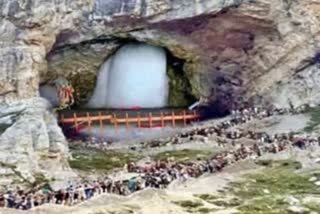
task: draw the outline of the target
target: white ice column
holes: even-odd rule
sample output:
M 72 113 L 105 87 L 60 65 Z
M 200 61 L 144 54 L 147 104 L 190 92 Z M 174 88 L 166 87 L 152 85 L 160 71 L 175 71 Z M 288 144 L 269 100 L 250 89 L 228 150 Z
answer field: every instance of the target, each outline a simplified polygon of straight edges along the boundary
M 166 59 L 166 54 L 163 48 L 142 44 L 128 44 L 119 49 L 114 56 L 109 59 L 101 68 L 98 77 L 96 88 L 92 97 L 88 104 L 89 107 L 93 107 L 128 108 L 126 107 L 139 106 L 145 108 L 165 107 L 167 105 L 168 95 L 168 79 L 166 73 L 167 64 Z
M 101 67 L 97 77 L 96 86 L 94 92 L 87 105 L 92 108 L 103 108 L 107 106 L 108 82 L 109 73 L 113 60 L 113 56 L 109 58 Z

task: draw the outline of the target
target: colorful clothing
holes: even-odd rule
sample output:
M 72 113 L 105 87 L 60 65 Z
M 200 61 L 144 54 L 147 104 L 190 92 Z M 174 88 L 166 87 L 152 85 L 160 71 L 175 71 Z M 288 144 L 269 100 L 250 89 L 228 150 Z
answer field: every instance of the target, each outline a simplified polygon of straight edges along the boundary
M 59 101 L 59 108 L 62 109 L 66 108 L 74 104 L 74 99 L 73 94 L 74 90 L 73 88 L 65 78 L 59 78 L 54 81 L 55 86 L 57 90 L 57 94 Z

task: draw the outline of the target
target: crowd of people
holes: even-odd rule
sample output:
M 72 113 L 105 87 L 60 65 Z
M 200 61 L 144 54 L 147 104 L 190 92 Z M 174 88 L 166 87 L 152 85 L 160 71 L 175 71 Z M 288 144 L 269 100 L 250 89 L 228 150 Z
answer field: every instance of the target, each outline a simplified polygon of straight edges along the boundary
M 146 148 L 152 148 L 161 147 L 170 144 L 181 144 L 185 142 L 189 142 L 195 140 L 195 138 L 200 136 L 204 137 L 217 136 L 222 138 L 235 139 L 239 139 L 243 137 L 247 137 L 251 135 L 250 131 L 246 132 L 234 131 L 227 130 L 233 127 L 239 125 L 244 124 L 255 119 L 262 119 L 273 116 L 277 115 L 292 114 L 296 114 L 304 112 L 307 108 L 307 106 L 303 106 L 297 109 L 287 109 L 271 108 L 265 109 L 256 107 L 252 108 L 244 108 L 240 110 L 235 110 L 231 111 L 231 115 L 227 119 L 217 123 L 209 127 L 197 128 L 193 128 L 190 130 L 174 136 L 167 139 L 153 140 L 141 142 L 141 144 L 133 147 L 134 151 L 137 147 Z M 78 144 L 80 143 L 82 147 L 88 148 L 97 149 L 105 151 L 109 150 L 111 146 L 114 142 L 109 139 L 105 139 L 104 137 L 90 136 L 85 135 L 77 132 L 69 127 L 65 129 L 70 131 L 65 133 L 74 144 Z M 257 138 L 265 134 L 263 133 L 255 133 Z
M 14 208 L 26 210 L 46 203 L 51 203 L 67 205 L 72 205 L 104 193 L 109 193 L 123 195 L 127 195 L 148 188 L 165 188 L 173 181 L 185 182 L 189 178 L 196 178 L 204 174 L 219 172 L 224 168 L 245 159 L 252 158 L 254 159 L 266 153 L 277 153 L 291 147 L 297 147 L 301 149 L 305 149 L 310 146 L 320 146 L 320 138 L 306 137 L 298 137 L 290 134 L 278 134 L 274 136 L 270 136 L 267 134 L 260 135 L 257 133 L 251 132 L 245 134 L 241 132 L 240 136 L 255 139 L 255 143 L 247 145 L 241 144 L 235 144 L 230 151 L 221 152 L 207 159 L 201 159 L 177 162 L 177 161 L 170 159 L 163 161 L 156 160 L 148 164 L 140 165 L 132 162 L 127 164 L 127 171 L 135 174 L 135 176 L 128 179 L 113 179 L 107 176 L 103 179 L 90 182 L 80 183 L 71 183 L 64 189 L 54 191 L 47 185 L 39 189 L 33 189 L 26 191 L 21 189 L 11 190 L 4 193 L 0 193 L 0 207 Z M 200 129 L 195 129 L 187 133 L 183 133 L 178 137 L 185 138 L 189 138 L 195 135 L 203 135 L 207 136 L 211 134 L 222 135 L 229 127 L 241 124 L 256 118 L 262 119 L 268 116 L 286 113 L 282 111 L 275 111 L 269 112 L 261 109 L 253 108 L 254 109 L 234 112 L 230 119 L 217 124 L 212 127 Z M 234 139 L 233 135 L 226 134 L 224 137 Z
M 207 138 L 212 136 L 216 136 L 218 141 L 222 139 L 221 143 L 223 144 L 224 139 L 230 139 L 234 140 L 239 139 L 244 137 L 256 140 L 262 138 L 267 133 L 254 133 L 249 130 L 248 131 L 232 130 L 230 129 L 233 127 L 244 124 L 251 121 L 255 119 L 259 120 L 273 116 L 288 114 L 296 114 L 303 113 L 307 108 L 307 106 L 305 106 L 295 109 L 285 109 L 273 108 L 265 109 L 256 107 L 250 108 L 245 108 L 240 110 L 236 110 L 232 111 L 230 116 L 226 119 L 219 122 L 215 122 L 213 125 L 201 127 L 194 128 L 188 131 L 178 134 L 174 136 L 169 139 L 163 140 L 154 140 L 144 143 L 143 146 L 145 148 L 152 148 L 164 146 L 170 144 L 181 144 L 185 142 L 195 141 L 199 136 L 201 140 L 206 141 L 202 137 Z
M 241 145 L 233 150 L 219 153 L 208 159 L 203 160 L 199 159 L 195 161 L 176 162 L 172 160 L 162 161 L 155 161 L 147 165 L 141 166 L 134 163 L 129 163 L 127 168 L 128 172 L 134 172 L 138 175 L 126 180 L 115 180 L 108 177 L 104 179 L 90 182 L 86 182 L 82 184 L 71 184 L 66 188 L 58 191 L 54 191 L 48 186 L 35 190 L 26 191 L 19 189 L 0 194 L 0 207 L 14 208 L 26 210 L 46 203 L 50 203 L 68 205 L 72 205 L 104 193 L 109 193 L 123 195 L 128 195 L 134 192 L 142 190 L 146 188 L 166 188 L 172 181 L 177 180 L 184 183 L 188 178 L 196 178 L 206 173 L 213 173 L 221 171 L 225 167 L 236 163 L 241 160 L 252 158 L 254 159 L 266 153 L 277 153 L 286 149 L 290 146 L 295 146 L 305 150 L 308 146 L 315 145 L 320 145 L 318 139 L 308 138 L 299 138 L 292 142 L 282 134 L 271 143 L 267 144 L 256 143 L 249 146 Z

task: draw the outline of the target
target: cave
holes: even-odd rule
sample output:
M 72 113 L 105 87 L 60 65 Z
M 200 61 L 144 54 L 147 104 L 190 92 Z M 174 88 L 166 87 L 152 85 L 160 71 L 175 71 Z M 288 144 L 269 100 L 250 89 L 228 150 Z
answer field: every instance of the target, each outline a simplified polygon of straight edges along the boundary
M 75 90 L 75 103 L 71 109 L 89 108 L 92 109 L 123 109 L 135 107 L 148 108 L 187 107 L 196 101 L 196 97 L 192 92 L 192 87 L 189 79 L 185 71 L 185 60 L 175 56 L 168 48 L 132 40 L 123 40 L 117 41 L 113 48 L 107 50 L 99 56 L 96 52 L 93 55 L 90 48 L 99 45 L 107 47 L 113 46 L 107 41 L 104 40 L 100 41 L 91 41 L 87 43 L 83 43 L 72 46 L 61 47 L 53 50 L 47 56 L 49 71 L 44 77 L 39 89 L 40 95 L 45 98 L 54 106 L 58 105 L 57 91 L 52 85 L 52 81 L 61 76 L 65 78 L 71 83 Z M 65 62 L 66 55 L 73 60 L 66 65 Z M 90 52 L 92 59 L 82 58 Z
M 59 106 L 59 101 L 57 94 L 57 90 L 53 83 L 59 78 L 64 78 L 72 85 L 75 90 L 74 94 L 75 102 L 71 109 L 66 109 L 59 111 L 59 115 L 76 115 L 80 116 L 89 114 L 96 115 L 100 112 L 112 112 L 120 117 L 125 113 L 130 116 L 138 114 L 144 116 L 148 111 L 158 115 L 162 112 L 180 111 L 186 109 L 198 99 L 194 93 L 191 82 L 190 73 L 186 72 L 186 59 L 176 54 L 166 46 L 126 39 L 121 40 L 95 40 L 84 43 L 60 47 L 52 50 L 47 56 L 48 72 L 43 76 L 39 90 L 39 94 L 50 102 L 54 106 Z M 103 125 L 103 133 L 98 123 L 93 122 L 92 127 L 88 128 L 86 124 L 75 127 L 73 123 L 59 123 L 64 135 L 69 138 L 88 136 L 92 135 L 102 139 L 106 138 L 111 140 L 130 139 L 134 136 L 143 139 L 163 134 L 162 129 L 166 133 L 171 133 L 184 125 L 181 121 L 174 126 L 169 121 L 166 128 L 160 129 L 156 127 L 148 130 L 139 128 L 137 124 L 130 124 L 131 128 L 127 129 L 126 125 L 118 124 L 116 133 L 114 125 L 107 120 Z M 99 52 L 95 48 L 99 47 Z

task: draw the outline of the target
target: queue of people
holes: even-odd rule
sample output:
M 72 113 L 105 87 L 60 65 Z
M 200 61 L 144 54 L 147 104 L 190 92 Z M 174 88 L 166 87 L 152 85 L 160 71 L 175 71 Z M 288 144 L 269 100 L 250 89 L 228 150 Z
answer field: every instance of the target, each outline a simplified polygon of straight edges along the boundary
M 277 153 L 291 147 L 296 147 L 301 149 L 305 149 L 310 146 L 320 146 L 320 138 L 306 137 L 298 137 L 291 134 L 278 134 L 270 137 L 267 133 L 243 132 L 238 135 L 226 132 L 227 128 L 247 122 L 255 118 L 261 119 L 273 115 L 282 114 L 283 110 L 267 111 L 254 108 L 250 110 L 235 111 L 229 120 L 224 121 L 211 127 L 201 128 L 197 128 L 187 133 L 183 133 L 178 136 L 181 138 L 191 138 L 196 135 L 202 135 L 207 136 L 213 134 L 231 139 L 237 138 L 241 136 L 255 140 L 254 144 L 247 145 L 241 144 L 231 144 L 233 149 L 219 153 L 207 159 L 201 159 L 178 162 L 174 160 L 156 161 L 143 165 L 139 165 L 135 163 L 128 163 L 127 167 L 127 171 L 136 173 L 136 176 L 126 179 L 119 180 L 108 177 L 96 181 L 80 183 L 71 183 L 66 188 L 55 191 L 47 185 L 39 189 L 24 190 L 20 189 L 10 190 L 0 194 L 0 207 L 4 207 L 27 210 L 34 207 L 47 203 L 51 203 L 65 205 L 73 205 L 101 194 L 108 193 L 123 195 L 127 195 L 148 188 L 165 188 L 174 181 L 184 182 L 189 178 L 196 178 L 204 174 L 218 172 L 231 165 L 243 160 L 250 158 L 254 159 L 266 153 Z
M 184 182 L 189 178 L 196 178 L 206 173 L 213 173 L 221 171 L 226 167 L 248 158 L 256 158 L 266 153 L 277 153 L 286 149 L 290 146 L 297 147 L 301 149 L 305 149 L 310 146 L 320 145 L 318 140 L 313 138 L 299 138 L 292 141 L 280 135 L 273 142 L 268 144 L 256 143 L 252 145 L 246 146 L 242 144 L 230 151 L 226 151 L 219 153 L 208 159 L 192 161 L 177 162 L 173 160 L 159 161 L 155 161 L 149 164 L 143 166 L 139 166 L 134 163 L 129 163 L 127 167 L 128 172 L 136 172 L 137 176 L 124 180 L 117 180 L 107 177 L 101 180 L 87 182 L 80 184 L 71 184 L 63 190 L 53 191 L 48 185 L 40 189 L 27 191 L 19 189 L 0 194 L 0 207 L 20 209 L 26 210 L 47 203 L 51 203 L 65 205 L 73 205 L 101 194 L 108 193 L 123 195 L 127 195 L 148 188 L 166 188 L 169 184 L 175 180 L 180 182 Z
M 297 109 L 287 109 L 271 108 L 265 109 L 256 107 L 250 108 L 246 108 L 239 110 L 233 110 L 227 120 L 224 120 L 209 127 L 197 128 L 181 133 L 169 138 L 170 139 L 153 140 L 142 142 L 138 145 L 134 146 L 134 151 L 137 147 L 146 148 L 152 148 L 161 147 L 170 144 L 181 144 L 185 142 L 193 141 L 198 136 L 209 137 L 214 135 L 221 138 L 232 139 L 239 139 L 248 135 L 252 134 L 249 132 L 229 131 L 228 129 L 238 125 L 244 124 L 255 119 L 262 119 L 278 115 L 282 115 L 290 113 L 292 114 L 296 114 L 304 112 L 308 108 L 304 106 Z M 84 135 L 74 131 L 73 129 L 66 127 L 65 130 L 69 130 L 69 132 L 64 134 L 68 135 L 70 140 L 74 144 L 78 144 L 86 148 L 98 149 L 105 151 L 109 150 L 113 144 L 112 141 L 103 137 L 91 136 Z M 258 135 L 262 135 L 265 133 L 255 133 Z M 225 142 L 221 142 L 222 144 Z
M 261 120 L 272 116 L 276 116 L 288 114 L 296 114 L 303 113 L 307 108 L 307 106 L 305 106 L 295 109 L 285 109 L 273 108 L 265 109 L 256 107 L 237 110 L 232 111 L 230 117 L 220 122 L 215 123 L 210 126 L 193 128 L 193 129 L 174 136 L 169 139 L 163 140 L 154 140 L 144 143 L 143 146 L 145 148 L 153 148 L 158 147 L 165 146 L 169 144 L 181 144 L 185 142 L 189 142 L 195 140 L 200 136 L 206 138 L 213 136 L 218 137 L 218 141 L 222 139 L 221 144 L 225 143 L 224 139 L 230 139 L 234 140 L 239 139 L 244 137 L 249 138 L 255 140 L 264 138 L 266 135 L 266 133 L 254 133 L 250 131 L 230 130 L 233 127 L 247 123 L 255 119 Z M 204 141 L 204 139 L 200 139 Z

